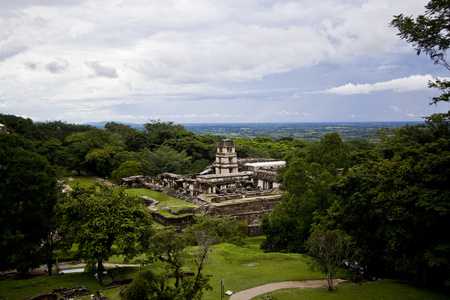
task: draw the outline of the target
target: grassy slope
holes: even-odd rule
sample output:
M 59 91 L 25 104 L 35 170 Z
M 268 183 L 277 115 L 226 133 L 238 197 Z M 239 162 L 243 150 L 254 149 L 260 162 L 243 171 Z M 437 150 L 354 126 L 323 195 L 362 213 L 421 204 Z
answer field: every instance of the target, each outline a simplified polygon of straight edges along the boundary
M 224 279 L 225 289 L 235 292 L 243 290 L 268 283 L 275 282 L 295 280 L 320 279 L 324 278 L 322 274 L 309 270 L 307 265 L 308 259 L 306 256 L 298 254 L 264 253 L 256 249 L 239 247 L 229 244 L 214 245 L 203 274 L 213 274 L 210 283 L 214 291 L 209 291 L 205 294 L 204 299 L 220 299 L 220 290 L 221 280 Z
M 91 291 L 96 291 L 101 288 L 101 286 L 91 273 L 80 273 L 78 274 L 72 274 L 49 276 L 45 276 L 19 280 L 15 279 L 9 279 L 0 281 L 0 299 L 10 300 L 23 299 L 29 296 L 33 296 L 39 293 L 47 293 L 52 291 L 53 289 L 61 287 L 71 287 L 80 285 L 84 285 Z
M 329 292 L 325 288 L 319 289 L 289 289 L 281 290 L 265 294 L 252 298 L 252 300 L 262 299 L 262 296 L 269 296 L 274 300 L 302 300 L 306 299 L 315 300 L 339 300 L 356 299 L 373 300 L 386 299 L 384 300 L 395 299 L 422 300 L 423 299 L 432 300 L 449 299 L 449 297 L 438 292 L 419 287 L 398 281 L 386 279 L 362 284 L 348 283 L 340 284 L 336 290 Z
M 298 254 L 262 253 L 259 247 L 262 237 L 248 239 L 248 243 L 245 248 L 227 244 L 214 245 L 210 254 L 203 274 L 212 274 L 210 283 L 214 290 L 205 292 L 204 300 L 220 299 L 220 282 L 224 279 L 225 289 L 236 292 L 268 283 L 284 281 L 297 280 L 324 279 L 323 274 L 309 270 L 307 256 Z M 436 292 L 391 280 L 383 280 L 360 285 L 351 283 L 342 284 L 337 291 L 329 293 L 326 289 L 286 290 L 269 293 L 273 297 L 278 300 L 315 299 L 444 299 L 449 298 Z M 0 298 L 11 299 L 20 299 L 40 293 L 48 292 L 57 287 L 63 286 L 68 287 L 85 284 L 93 295 L 101 287 L 90 272 L 81 274 L 72 274 L 39 277 L 25 280 L 15 280 L 11 279 L 0 281 Z M 114 289 L 107 292 L 109 299 L 119 299 L 118 290 Z M 159 262 L 148 267 L 156 272 L 160 272 L 163 264 Z M 338 277 L 345 277 L 345 273 L 341 272 Z M 194 269 L 192 262 L 188 261 L 189 266 Z M 191 253 L 192 248 L 188 248 L 186 252 Z
M 196 207 L 197 205 L 190 203 L 186 201 L 171 197 L 162 193 L 150 190 L 143 188 L 132 188 L 126 190 L 126 193 L 134 195 L 147 196 L 154 199 L 160 203 L 155 207 L 158 209 L 162 209 L 171 208 L 174 210 L 178 210 L 184 208 L 192 207 Z
M 248 244 L 245 248 L 224 244 L 214 246 L 209 257 L 203 274 L 212 274 L 210 284 L 214 290 L 205 292 L 204 299 L 220 299 L 220 288 L 221 280 L 224 279 L 225 289 L 236 292 L 268 283 L 295 280 L 325 279 L 322 274 L 310 270 L 308 266 L 309 257 L 298 254 L 264 253 L 259 249 L 262 237 L 247 239 Z M 338 291 L 330 293 L 324 289 L 294 290 L 286 290 L 269 293 L 277 300 L 314 299 L 435 299 L 448 299 L 447 297 L 435 292 L 390 280 L 383 280 L 361 285 L 349 283 L 340 286 Z M 86 285 L 92 294 L 102 288 L 91 273 L 83 273 L 81 274 L 67 274 L 63 276 L 39 277 L 23 280 L 15 280 L 9 279 L 0 281 L 0 299 L 20 299 L 40 293 L 50 292 L 55 288 L 63 286 L 68 287 L 80 285 Z M 170 207 L 176 210 L 182 207 L 189 207 L 195 205 L 162 194 L 144 189 L 130 189 L 126 192 L 141 195 L 145 195 L 160 201 L 159 209 Z M 69 183 L 91 184 L 95 181 L 90 178 L 74 177 L 77 179 Z M 109 299 L 119 299 L 117 288 L 107 292 Z M 161 271 L 162 263 L 157 263 L 148 267 L 157 272 Z M 121 263 L 121 258 L 116 256 L 110 260 L 114 263 Z M 337 277 L 344 278 L 346 273 L 341 272 Z M 190 267 L 194 269 L 193 263 L 189 263 Z

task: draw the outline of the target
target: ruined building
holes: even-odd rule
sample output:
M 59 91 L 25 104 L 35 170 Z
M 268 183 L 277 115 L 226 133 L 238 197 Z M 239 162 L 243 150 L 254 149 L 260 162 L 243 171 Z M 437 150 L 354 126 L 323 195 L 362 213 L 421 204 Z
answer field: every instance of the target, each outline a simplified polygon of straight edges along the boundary
M 216 158 L 212 165 L 199 174 L 181 175 L 167 173 L 159 174 L 156 179 L 145 176 L 134 176 L 122 179 L 120 183 L 130 188 L 142 187 L 161 192 L 176 198 L 197 204 L 198 207 L 175 212 L 169 209 L 171 214 L 190 214 L 183 217 L 169 217 L 153 211 L 153 216 L 156 221 L 166 226 L 174 226 L 178 228 L 182 228 L 195 223 L 196 218 L 195 214 L 200 214 L 221 217 L 228 216 L 248 224 L 249 236 L 258 235 L 261 219 L 264 214 L 270 213 L 281 200 L 279 185 L 276 181 L 276 168 L 284 166 L 286 162 L 272 159 L 250 158 L 237 159 L 236 146 L 232 140 L 226 139 L 220 141 L 217 146 Z M 146 199 L 147 203 L 151 205 L 152 199 Z
M 4 125 L 0 123 L 0 133 L 8 133 L 5 126 Z
M 223 195 L 236 194 L 236 198 L 243 195 L 262 193 L 278 193 L 278 188 L 279 184 L 276 181 L 276 168 L 284 166 L 286 162 L 272 159 L 252 158 L 238 159 L 234 142 L 229 139 L 220 140 L 217 146 L 216 159 L 210 167 L 198 174 L 180 175 L 169 173 L 158 174 L 157 178 L 147 178 L 146 181 L 152 185 L 158 185 L 165 189 L 178 191 L 182 193 L 187 193 L 194 197 L 199 196 L 203 199 L 208 197 L 213 199 L 213 203 L 217 195 Z M 142 178 L 131 177 L 122 179 L 121 184 L 125 184 L 130 187 L 138 185 Z

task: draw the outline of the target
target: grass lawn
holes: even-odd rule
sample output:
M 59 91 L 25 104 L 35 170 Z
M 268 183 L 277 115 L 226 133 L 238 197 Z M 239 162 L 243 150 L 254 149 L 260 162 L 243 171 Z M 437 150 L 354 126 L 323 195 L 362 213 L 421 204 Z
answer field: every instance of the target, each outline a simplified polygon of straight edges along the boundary
M 269 296 L 275 300 L 302 300 L 306 299 L 315 300 L 342 300 L 353 299 L 376 300 L 404 299 L 413 300 L 419 300 L 423 299 L 432 300 L 449 299 L 449 297 L 441 293 L 424 288 L 419 287 L 403 282 L 386 279 L 377 281 L 364 283 L 363 284 L 347 283 L 340 284 L 337 289 L 331 292 L 327 291 L 326 288 L 318 289 L 290 289 L 280 290 L 265 294 L 252 298 L 252 300 L 260 300 L 264 296 Z
M 196 204 L 190 203 L 186 201 L 169 196 L 162 193 L 150 190 L 143 188 L 133 188 L 129 189 L 126 189 L 126 193 L 134 195 L 147 196 L 154 199 L 160 203 L 155 207 L 159 210 L 170 208 L 174 210 L 179 210 L 185 208 L 194 207 L 198 206 Z
M 274 282 L 304 280 L 324 279 L 324 275 L 311 270 L 308 265 L 309 259 L 306 255 L 296 254 L 270 253 L 264 253 L 258 248 L 264 237 L 248 238 L 246 247 L 239 247 L 229 244 L 214 245 L 209 255 L 203 274 L 212 276 L 209 283 L 214 289 L 206 292 L 203 299 L 208 300 L 215 300 L 220 299 L 220 289 L 222 278 L 225 284 L 225 289 L 235 292 Z M 361 285 L 352 283 L 341 284 L 337 291 L 329 292 L 325 289 L 298 289 L 277 291 L 269 294 L 275 299 L 281 300 L 312 299 L 400 299 L 447 299 L 449 298 L 436 292 L 392 280 L 382 280 Z M 91 273 L 84 273 L 37 277 L 23 280 L 9 279 L 0 281 L 0 299 L 17 300 L 40 293 L 49 292 L 58 287 L 71 287 L 79 285 L 86 285 L 92 295 L 102 288 Z M 115 288 L 110 290 L 104 290 L 104 294 L 110 299 L 120 299 L 119 290 Z M 126 268 L 117 272 L 122 272 L 124 278 L 130 278 L 137 272 L 139 268 Z M 157 273 L 161 272 L 164 263 L 158 262 L 145 267 Z M 113 263 L 121 263 L 121 257 L 114 257 L 108 262 Z M 347 279 L 347 274 L 342 270 L 336 277 Z M 195 271 L 194 265 L 188 255 L 187 264 Z M 187 254 L 192 253 L 193 248 L 186 248 Z M 135 262 L 146 257 L 137 257 Z
M 65 183 L 72 188 L 73 188 L 77 185 L 84 186 L 94 185 L 93 184 L 98 181 L 92 177 L 84 176 L 71 176 L 66 179 L 65 177 L 64 179 Z
M 30 279 L 8 279 L 0 281 L 0 299 L 10 300 L 23 299 L 30 296 L 34 296 L 38 293 L 46 293 L 50 292 L 56 288 L 63 287 L 71 287 L 81 285 L 86 286 L 91 291 L 96 291 L 102 287 L 91 273 L 79 273 L 77 274 L 71 274 L 35 277 Z
M 205 292 L 204 299 L 220 299 L 220 292 L 221 280 L 224 280 L 225 290 L 229 290 L 236 292 L 269 283 L 276 282 L 296 280 L 324 279 L 324 275 L 318 272 L 314 272 L 310 270 L 307 264 L 309 260 L 307 256 L 299 254 L 265 253 L 253 247 L 245 248 L 239 247 L 229 244 L 214 245 L 203 274 L 212 274 L 213 276 L 210 281 L 213 290 Z

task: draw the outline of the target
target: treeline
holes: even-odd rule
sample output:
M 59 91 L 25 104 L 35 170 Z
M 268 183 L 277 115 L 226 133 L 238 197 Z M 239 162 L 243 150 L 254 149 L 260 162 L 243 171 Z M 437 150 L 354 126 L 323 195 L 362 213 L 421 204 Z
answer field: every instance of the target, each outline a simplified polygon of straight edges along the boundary
M 432 285 L 444 286 L 450 284 L 450 236 L 447 232 L 450 225 L 450 114 L 436 114 L 426 119 L 425 124 L 404 127 L 393 130 L 386 129 L 379 134 L 382 142 L 375 145 L 362 141 L 344 143 L 337 133 L 327 134 L 320 142 L 297 149 L 286 156 L 286 168 L 280 169 L 277 179 L 287 193 L 283 195 L 282 202 L 271 214 L 263 217 L 262 230 L 268 237 L 262 247 L 265 251 L 298 252 L 308 252 L 308 238 L 314 233 L 341 230 L 355 241 L 353 252 L 356 258 L 358 269 L 365 277 L 400 277 Z
M 216 146 L 218 141 L 226 137 L 219 135 L 198 135 L 191 132 L 181 125 L 175 125 L 171 122 L 151 121 L 145 125 L 145 130 L 137 130 L 127 125 L 111 122 L 105 124 L 105 130 L 86 125 L 68 124 L 60 121 L 38 122 L 11 115 L 0 115 L 0 123 L 4 124 L 10 134 L 16 134 L 28 141 L 34 152 L 45 157 L 51 165 L 57 166 L 59 171 L 75 171 L 79 174 L 83 172 L 111 178 L 115 180 L 137 174 L 153 176 L 165 172 L 181 174 L 197 173 L 202 171 L 215 160 Z M 288 152 L 306 143 L 292 138 L 281 138 L 277 140 L 267 137 L 257 137 L 253 139 L 243 138 L 235 140 L 239 157 L 283 158 Z
M 234 140 L 239 157 L 261 157 L 286 159 L 286 168 L 279 169 L 278 180 L 285 191 L 282 202 L 272 213 L 263 218 L 262 229 L 268 238 L 262 247 L 265 251 L 308 252 L 307 241 L 315 231 L 342 230 L 355 241 L 354 253 L 358 259 L 358 265 L 366 276 L 400 276 L 422 282 L 442 285 L 450 279 L 450 236 L 444 232 L 450 227 L 450 120 L 448 114 L 436 114 L 426 119 L 423 124 L 379 131 L 377 137 L 382 142 L 372 143 L 366 140 L 343 141 L 338 133 L 328 133 L 318 142 L 312 143 L 287 137 L 274 140 L 270 137 L 242 138 Z M 59 122 L 36 123 L 16 116 L 0 115 L 0 123 L 5 124 L 9 134 L 0 134 L 0 219 L 3 243 L 0 249 L 3 269 L 11 267 L 27 269 L 31 265 L 25 260 L 7 261 L 20 255 L 11 256 L 9 249 L 22 249 L 25 257 L 40 245 L 42 237 L 48 235 L 51 217 L 56 203 L 64 201 L 59 194 L 56 180 L 63 171 L 88 172 L 117 179 L 122 177 L 141 174 L 153 176 L 161 172 L 192 173 L 201 171 L 214 161 L 217 142 L 224 136 L 196 135 L 171 122 L 150 121 L 142 131 L 121 124 L 109 123 L 102 129 Z

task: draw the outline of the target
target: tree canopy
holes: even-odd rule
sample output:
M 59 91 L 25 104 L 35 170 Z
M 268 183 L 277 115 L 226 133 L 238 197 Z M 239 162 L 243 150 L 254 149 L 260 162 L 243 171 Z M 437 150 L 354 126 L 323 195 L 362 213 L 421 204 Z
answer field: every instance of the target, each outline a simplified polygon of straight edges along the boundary
M 382 132 L 384 140 L 372 149 L 366 149 L 364 144 L 348 146 L 338 141 L 335 136 L 325 136 L 322 141 L 307 148 L 298 150 L 287 157 L 287 166 L 278 173 L 279 181 L 287 192 L 272 213 L 263 218 L 261 227 L 267 238 L 262 247 L 265 251 L 307 252 L 311 233 L 316 231 L 341 230 L 356 240 L 354 246 L 360 254 L 360 266 L 364 266 L 366 274 L 378 276 L 400 276 L 429 284 L 443 284 L 449 277 L 450 240 L 448 235 L 442 233 L 442 229 L 450 227 L 450 185 L 450 120 L 448 114 L 436 114 L 426 119 L 426 123 Z M 349 159 L 356 153 L 366 153 L 357 159 Z M 334 152 L 342 154 L 327 155 Z
M 151 215 L 141 199 L 136 196 L 126 195 L 123 188 L 114 188 L 99 183 L 92 186 L 85 187 L 79 186 L 75 187 L 61 208 L 62 221 L 60 233 L 78 245 L 78 255 L 91 265 L 98 264 L 99 272 L 103 268 L 102 263 L 114 254 L 112 246 L 117 246 L 118 250 L 126 259 L 130 259 L 147 248 L 149 239 L 153 232 L 151 224 Z
M 411 16 L 405 16 L 402 14 L 395 16 L 390 25 L 399 30 L 399 36 L 404 39 L 413 46 L 419 56 L 422 52 L 428 55 L 435 64 L 440 64 L 450 71 L 450 65 L 447 60 L 446 53 L 450 46 L 450 1 L 446 0 L 432 0 L 425 6 L 426 10 L 425 13 L 416 17 L 416 20 Z M 437 103 L 441 101 L 449 102 L 450 98 L 450 81 L 443 79 L 438 79 L 430 83 L 430 87 L 437 88 L 443 91 L 441 95 L 433 98 L 433 103 Z
M 47 160 L 42 156 L 34 152 L 32 143 L 16 134 L 0 134 L 0 242 L 0 270 L 17 269 L 19 273 L 25 273 L 31 268 L 37 267 L 41 263 L 42 249 L 41 245 L 50 229 L 49 221 L 53 214 L 53 208 L 57 200 L 57 191 L 56 173 Z

